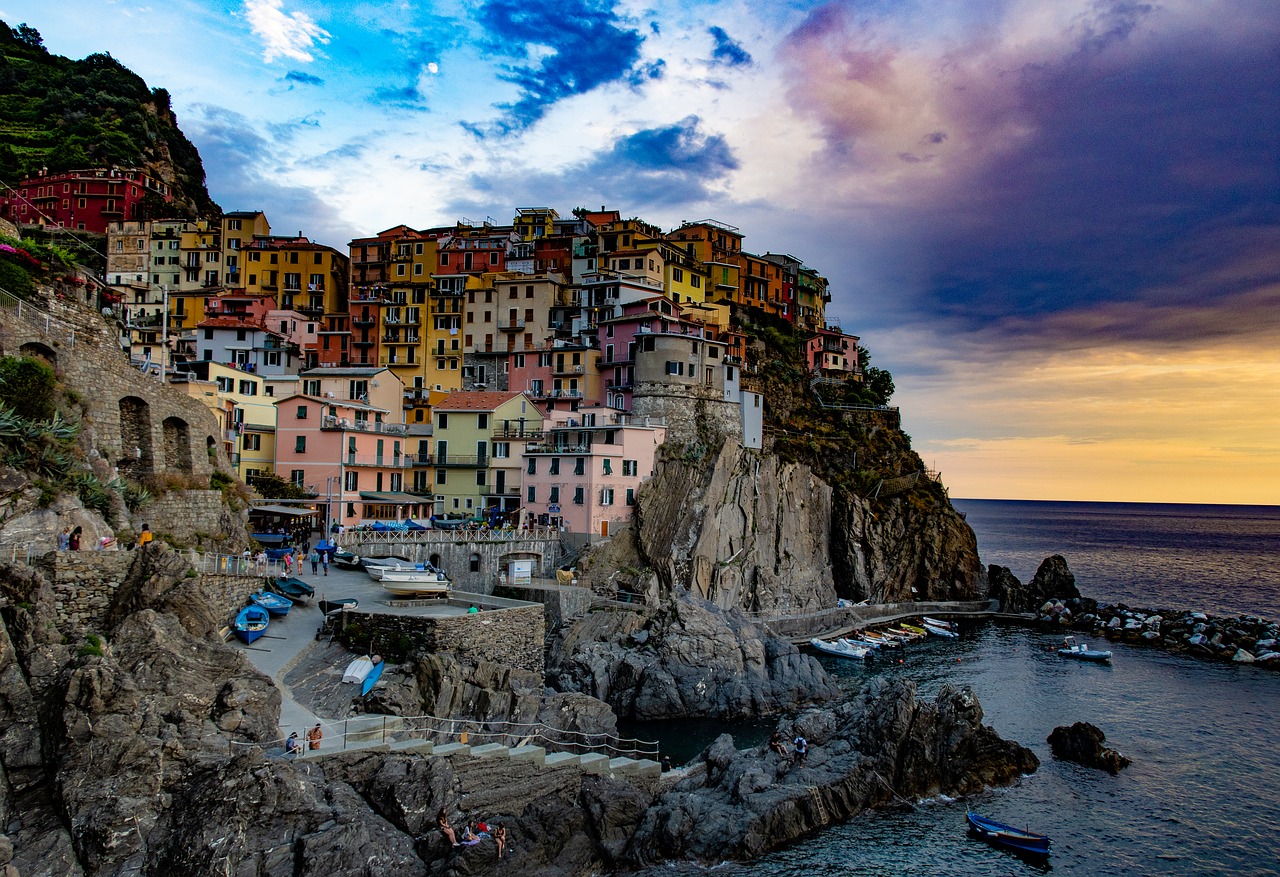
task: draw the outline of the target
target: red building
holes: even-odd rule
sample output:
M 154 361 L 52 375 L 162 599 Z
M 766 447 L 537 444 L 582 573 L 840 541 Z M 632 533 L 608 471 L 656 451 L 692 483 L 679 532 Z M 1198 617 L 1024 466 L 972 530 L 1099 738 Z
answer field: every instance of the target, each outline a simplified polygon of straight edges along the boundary
M 113 168 L 70 171 L 43 175 L 21 181 L 15 188 L 6 190 L 0 198 L 0 215 L 17 224 L 78 230 L 105 234 L 109 223 L 145 219 L 140 206 L 149 193 L 167 203 L 172 203 L 172 191 L 167 185 L 137 168 Z

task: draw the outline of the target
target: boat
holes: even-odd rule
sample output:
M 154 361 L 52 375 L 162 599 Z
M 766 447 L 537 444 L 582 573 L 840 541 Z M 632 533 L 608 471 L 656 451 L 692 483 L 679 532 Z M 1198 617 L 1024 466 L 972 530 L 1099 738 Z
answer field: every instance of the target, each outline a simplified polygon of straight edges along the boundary
M 862 639 L 855 637 L 847 637 L 840 640 L 841 642 L 845 642 L 852 645 L 870 649 L 874 651 L 878 650 L 882 647 L 880 643 Z
M 308 599 L 314 596 L 314 588 L 300 579 L 289 577 L 283 577 L 275 580 L 272 585 L 278 592 L 295 602 L 304 599 Z
M 974 834 L 996 845 L 1024 853 L 1039 855 L 1048 855 L 1050 851 L 1051 839 L 1045 835 L 1013 827 L 981 816 L 969 810 L 967 817 L 969 828 Z
M 927 634 L 923 633 L 916 633 L 901 627 L 890 628 L 887 632 L 899 637 L 909 642 L 919 640 L 925 638 Z
M 959 633 L 950 628 L 938 627 L 926 622 L 925 627 L 928 634 L 945 638 L 959 638 Z
M 927 635 L 927 631 L 926 627 L 923 627 L 905 623 L 900 623 L 899 627 L 912 633 L 923 636 Z
M 1098 663 L 1108 663 L 1111 659 L 1113 653 L 1109 650 L 1100 650 L 1092 649 L 1085 643 L 1076 643 L 1073 637 L 1067 637 L 1064 641 L 1063 646 L 1056 650 L 1058 655 L 1063 657 Z
M 932 626 L 940 628 L 954 630 L 958 632 L 958 625 L 952 622 L 926 616 L 922 618 L 922 624 L 926 626 Z
M 386 665 L 385 660 L 375 656 L 371 659 L 374 663 L 371 669 L 362 681 L 361 686 L 361 696 L 367 695 L 372 689 L 380 677 Z
M 447 597 L 452 583 L 441 573 L 427 573 L 419 572 L 415 575 L 407 572 L 401 573 L 393 571 L 381 580 L 382 587 L 393 595 L 404 598 Z
M 902 642 L 896 638 L 883 635 L 882 633 L 874 631 L 862 631 L 860 637 L 861 638 L 878 645 L 882 647 L 893 648 L 901 647 Z
M 257 605 L 251 605 L 240 610 L 234 623 L 235 632 L 246 644 L 250 644 L 263 635 L 269 624 L 269 616 L 267 610 Z
M 292 601 L 281 595 L 263 590 L 253 593 L 248 597 L 251 602 L 267 610 L 270 615 L 283 617 L 288 614 L 293 605 Z
M 352 660 L 344 672 L 342 679 L 343 683 L 363 683 L 364 681 L 373 670 L 374 666 L 371 656 L 366 655 Z
M 321 612 L 326 615 L 338 611 L 357 608 L 359 602 L 357 598 L 336 598 L 332 600 L 321 599 L 317 604 Z
M 338 568 L 349 570 L 358 570 L 362 568 L 362 560 L 360 556 L 344 549 L 337 549 L 332 552 L 331 561 Z
M 386 556 L 361 556 L 360 561 L 361 566 L 375 579 L 374 570 L 384 567 L 414 567 L 416 562 L 408 557 L 388 555 Z
M 861 660 L 866 659 L 870 653 L 869 649 L 849 644 L 839 640 L 829 641 L 814 637 L 808 643 L 814 648 L 824 653 L 839 657 Z

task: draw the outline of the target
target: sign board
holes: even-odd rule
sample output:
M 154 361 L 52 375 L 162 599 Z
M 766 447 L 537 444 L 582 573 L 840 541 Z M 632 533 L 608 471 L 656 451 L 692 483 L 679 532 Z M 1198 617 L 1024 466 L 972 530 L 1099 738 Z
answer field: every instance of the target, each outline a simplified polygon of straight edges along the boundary
M 508 579 L 511 584 L 522 585 L 530 585 L 532 576 L 533 560 L 514 560 L 509 562 L 508 569 Z
M 559 514 L 561 510 L 559 504 L 552 504 L 548 506 L 548 514 Z

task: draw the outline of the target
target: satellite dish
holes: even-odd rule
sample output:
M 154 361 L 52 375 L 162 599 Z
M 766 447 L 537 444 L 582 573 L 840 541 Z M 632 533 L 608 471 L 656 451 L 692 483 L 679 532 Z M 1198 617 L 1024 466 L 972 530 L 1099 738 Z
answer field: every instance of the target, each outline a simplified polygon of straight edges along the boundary
M 372 381 L 372 385 L 374 388 L 378 388 L 380 386 L 379 382 L 376 379 Z

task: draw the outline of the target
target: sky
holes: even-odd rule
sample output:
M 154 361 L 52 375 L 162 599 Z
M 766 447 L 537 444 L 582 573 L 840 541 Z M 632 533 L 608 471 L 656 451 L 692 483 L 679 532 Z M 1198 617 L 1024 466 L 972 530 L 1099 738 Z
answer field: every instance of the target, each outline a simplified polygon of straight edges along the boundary
M 346 252 L 347 241 L 402 223 L 421 228 L 467 220 L 509 222 L 516 207 L 608 206 L 667 228 L 709 217 L 741 228 L 749 251 L 790 252 L 831 279 L 829 321 L 862 338 L 877 365 L 893 372 L 904 428 L 956 497 L 1280 504 L 1280 5 L 1273 0 L 849 0 L 767 3 L 573 0 L 417 2 L 363 0 L 96 0 L 0 0 L 0 19 L 37 28 L 51 52 L 74 57 L 107 51 L 154 86 L 169 89 L 180 126 L 202 153 L 212 197 L 226 210 L 264 209 L 277 232 L 304 234 Z

